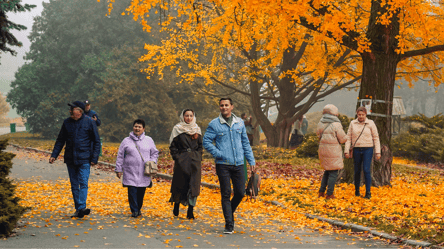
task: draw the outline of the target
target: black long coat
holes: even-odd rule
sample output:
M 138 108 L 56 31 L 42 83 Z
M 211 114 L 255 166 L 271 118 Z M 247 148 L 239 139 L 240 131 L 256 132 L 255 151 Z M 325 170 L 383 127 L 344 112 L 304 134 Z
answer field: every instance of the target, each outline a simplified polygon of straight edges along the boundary
M 191 190 L 191 197 L 196 197 L 200 194 L 201 174 L 201 165 L 203 149 L 202 142 L 202 136 L 199 134 L 197 139 L 192 139 L 190 135 L 183 133 L 174 138 L 170 146 L 170 152 L 174 161 L 175 160 L 173 178 L 171 188 L 172 197 L 176 203 L 188 200 L 188 191 Z

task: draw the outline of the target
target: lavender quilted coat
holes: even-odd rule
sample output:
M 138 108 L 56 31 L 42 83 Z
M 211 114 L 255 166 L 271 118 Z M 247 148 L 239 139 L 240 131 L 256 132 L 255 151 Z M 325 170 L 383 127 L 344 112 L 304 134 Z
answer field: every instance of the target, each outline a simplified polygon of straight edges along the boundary
M 157 163 L 158 156 L 159 152 L 156 147 L 152 138 L 148 136 L 145 136 L 145 132 L 138 138 L 132 131 L 130 135 L 123 140 L 119 148 L 116 163 L 116 172 L 123 172 L 123 180 L 122 182 L 124 186 L 146 187 L 150 185 L 151 181 L 151 177 L 144 175 L 144 163 L 147 161 L 153 161 Z M 138 147 L 145 161 L 143 161 L 136 147 L 136 143 Z

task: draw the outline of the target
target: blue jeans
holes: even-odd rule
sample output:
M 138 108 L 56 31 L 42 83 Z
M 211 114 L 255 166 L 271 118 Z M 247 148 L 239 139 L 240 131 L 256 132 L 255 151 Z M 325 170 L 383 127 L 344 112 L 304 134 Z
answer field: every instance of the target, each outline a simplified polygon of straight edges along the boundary
M 244 170 L 243 165 L 236 166 L 230 165 L 216 164 L 216 170 L 218 177 L 220 185 L 221 195 L 221 200 L 224 218 L 225 218 L 225 227 L 229 229 L 233 229 L 234 225 L 234 219 L 233 214 L 245 195 L 245 185 Z M 230 201 L 231 193 L 231 186 L 230 179 L 233 185 L 234 196 Z
M 84 164 L 80 165 L 67 165 L 71 186 L 71 188 L 76 210 L 80 210 L 86 208 L 86 204 L 88 189 L 88 183 L 90 172 L 90 164 Z
M 360 182 L 361 178 L 361 167 L 363 168 L 365 181 L 366 190 L 366 194 L 370 194 L 371 180 L 371 165 L 373 154 L 373 147 L 360 147 L 356 148 L 356 146 L 353 150 L 354 168 L 354 179 L 355 189 L 356 193 L 359 193 Z
M 321 183 L 321 186 L 319 192 L 321 193 L 325 193 L 326 188 L 327 190 L 327 195 L 333 195 L 334 191 L 335 184 L 337 179 L 339 170 L 325 170 L 323 176 Z M 327 188 L 328 185 L 328 190 Z
M 143 205 L 144 195 L 145 195 L 146 187 L 140 187 L 128 186 L 128 197 L 130 208 L 132 213 L 135 213 L 140 212 Z

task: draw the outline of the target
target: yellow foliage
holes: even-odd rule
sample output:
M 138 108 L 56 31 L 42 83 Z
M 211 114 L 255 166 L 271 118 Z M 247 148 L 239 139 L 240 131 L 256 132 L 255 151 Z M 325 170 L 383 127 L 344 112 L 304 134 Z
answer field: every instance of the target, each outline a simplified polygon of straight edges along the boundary
M 148 53 L 140 60 L 149 62 L 147 72 L 152 73 L 156 70 L 161 76 L 164 70 L 178 70 L 177 74 L 182 76 L 184 82 L 192 82 L 198 77 L 203 78 L 208 86 L 213 78 L 235 85 L 241 82 L 231 82 L 228 76 L 223 74 L 227 67 L 223 62 L 228 63 L 231 57 L 230 52 L 237 57 L 245 59 L 246 53 L 253 49 L 263 52 L 262 56 L 256 60 L 255 65 L 244 64 L 238 69 L 241 74 L 255 77 L 254 72 L 248 69 L 253 66 L 259 69 L 265 77 L 271 70 L 281 64 L 284 52 L 291 47 L 298 47 L 306 34 L 310 35 L 309 44 L 304 57 L 298 70 L 285 72 L 280 77 L 288 73 L 296 84 L 302 84 L 297 75 L 303 72 L 310 72 L 315 79 L 323 77 L 327 71 L 333 76 L 332 82 L 338 83 L 338 79 L 345 81 L 351 78 L 346 68 L 332 69 L 327 62 L 332 61 L 331 56 L 338 58 L 344 49 L 341 45 L 345 39 L 356 44 L 355 51 L 361 54 L 379 52 L 372 50 L 372 42 L 368 39 L 369 25 L 381 25 L 387 27 L 387 31 L 371 31 L 388 33 L 379 35 L 387 38 L 390 33 L 396 34 L 396 43 L 393 47 L 395 53 L 402 55 L 409 51 L 425 49 L 444 44 L 444 26 L 442 20 L 444 9 L 441 2 L 417 0 L 403 0 L 383 1 L 376 7 L 377 3 L 368 0 L 334 1 L 309 0 L 305 1 L 233 0 L 209 0 L 204 3 L 194 1 L 174 0 L 166 2 L 158 0 L 133 0 L 126 11 L 134 16 L 135 20 L 141 22 L 145 30 L 151 31 L 150 25 L 146 20 L 151 9 L 172 10 L 178 12 L 176 16 L 169 15 L 162 24 L 161 31 L 169 34 L 160 47 L 146 47 Z M 444 57 L 442 52 L 436 52 L 432 55 L 410 57 L 399 62 L 398 69 L 400 77 L 404 77 L 410 83 L 422 78 L 432 80 L 435 86 L 439 85 L 444 77 L 442 67 Z M 346 62 L 348 69 L 353 69 L 355 75 L 359 75 L 362 67 L 358 59 L 351 59 Z M 186 73 L 177 65 L 179 61 L 189 61 L 188 67 L 194 73 Z M 314 32 L 298 25 L 302 20 L 313 27 Z M 213 57 L 210 63 L 204 59 L 207 54 Z M 108 0 L 111 10 L 114 0 Z M 394 26 L 394 21 L 400 24 Z

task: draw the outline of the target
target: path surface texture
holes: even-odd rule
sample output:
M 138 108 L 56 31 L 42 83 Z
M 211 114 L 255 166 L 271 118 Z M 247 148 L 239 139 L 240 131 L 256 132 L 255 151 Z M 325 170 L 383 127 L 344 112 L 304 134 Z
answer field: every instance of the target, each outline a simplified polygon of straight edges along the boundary
M 180 248 L 226 248 L 230 247 L 241 248 L 356 248 L 377 247 L 382 248 L 395 247 L 377 239 L 364 236 L 353 236 L 319 221 L 302 218 L 296 214 L 284 214 L 284 209 L 257 201 L 243 201 L 235 215 L 235 234 L 228 235 L 222 234 L 224 222 L 220 206 L 220 195 L 217 189 L 202 188 L 195 211 L 196 220 L 186 220 L 186 208 L 182 206 L 178 218 L 172 215 L 172 205 L 168 203 L 170 183 L 165 181 L 155 181 L 153 188 L 147 189 L 142 218 L 131 218 L 127 197 L 127 193 L 114 173 L 92 168 L 90 178 L 87 206 L 92 210 L 90 215 L 80 219 L 69 217 L 74 211 L 66 166 L 61 159 L 50 165 L 46 155 L 21 151 L 9 147 L 8 151 L 17 154 L 10 176 L 17 186 L 17 194 L 23 201 L 24 205 L 31 207 L 21 220 L 14 236 L 0 241 L 0 248 L 23 248 L 76 247 L 101 248 L 105 247 L 116 248 L 163 248 L 167 247 Z

